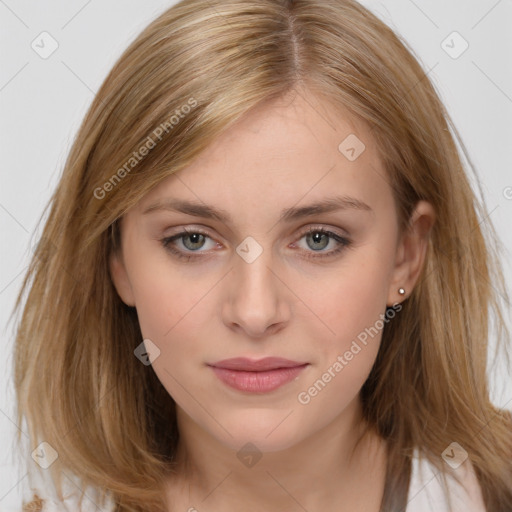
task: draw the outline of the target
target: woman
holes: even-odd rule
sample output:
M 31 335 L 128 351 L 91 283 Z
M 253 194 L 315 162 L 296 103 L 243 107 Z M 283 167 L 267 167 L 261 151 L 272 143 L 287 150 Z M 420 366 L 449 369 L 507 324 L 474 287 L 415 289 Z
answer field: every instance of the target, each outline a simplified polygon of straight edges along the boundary
M 354 1 L 191 1 L 180 2 L 150 24 L 117 62 L 96 97 L 79 132 L 54 197 L 42 237 L 23 286 L 28 295 L 16 342 L 16 381 L 20 420 L 26 419 L 31 434 L 33 509 L 178 510 L 421 510 L 508 511 L 512 509 L 511 416 L 491 405 L 486 377 L 488 307 L 501 319 L 498 295 L 501 273 L 491 244 L 486 245 L 478 215 L 483 211 L 470 187 L 450 129 L 457 134 L 431 83 L 408 49 L 387 26 Z

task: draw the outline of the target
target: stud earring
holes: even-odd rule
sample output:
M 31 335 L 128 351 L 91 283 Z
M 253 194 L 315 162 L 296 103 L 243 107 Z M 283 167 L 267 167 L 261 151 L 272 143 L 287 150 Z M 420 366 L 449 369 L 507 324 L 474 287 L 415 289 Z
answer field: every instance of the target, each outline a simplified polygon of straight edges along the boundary
M 405 289 L 401 287 L 401 288 L 398 289 L 398 293 L 401 295 L 405 295 Z

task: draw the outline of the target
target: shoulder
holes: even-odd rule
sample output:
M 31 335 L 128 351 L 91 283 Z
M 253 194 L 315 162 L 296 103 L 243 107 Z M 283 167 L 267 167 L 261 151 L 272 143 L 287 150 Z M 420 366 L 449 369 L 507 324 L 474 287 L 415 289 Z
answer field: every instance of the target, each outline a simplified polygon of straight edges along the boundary
M 53 483 L 44 472 L 38 471 L 29 471 L 29 486 L 23 490 L 23 512 L 114 512 L 115 508 L 114 503 L 107 497 L 103 502 L 101 499 L 101 493 L 96 489 L 89 487 L 82 492 L 78 480 L 65 479 L 63 494 L 64 500 L 59 500 Z
M 440 471 L 427 459 L 420 456 L 416 450 L 412 460 L 412 468 L 407 507 L 406 512 L 430 512 L 434 510 L 438 512 L 486 512 L 479 483 L 469 458 L 455 469 L 447 466 L 446 479 L 442 476 Z

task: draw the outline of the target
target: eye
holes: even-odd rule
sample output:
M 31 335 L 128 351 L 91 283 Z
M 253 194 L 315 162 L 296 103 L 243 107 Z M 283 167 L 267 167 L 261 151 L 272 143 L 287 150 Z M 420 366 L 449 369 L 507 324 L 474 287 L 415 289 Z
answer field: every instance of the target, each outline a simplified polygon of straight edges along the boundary
M 312 249 L 312 251 L 305 249 L 307 253 L 307 258 L 321 258 L 334 256 L 350 245 L 351 241 L 346 237 L 320 227 L 312 227 L 301 235 L 301 241 L 304 237 L 308 248 Z M 328 246 L 331 241 L 334 241 L 335 248 L 328 251 L 322 251 Z
M 167 237 L 161 240 L 162 245 L 170 252 L 179 258 L 189 260 L 199 256 L 186 254 L 188 252 L 206 252 L 204 251 L 199 251 L 204 245 L 206 239 L 211 239 L 206 233 L 198 229 L 188 230 L 184 228 L 185 230 L 171 237 Z M 178 249 L 175 247 L 176 241 L 180 241 L 185 249 Z
M 305 239 L 308 248 L 303 249 L 307 254 L 306 258 L 320 258 L 331 257 L 339 253 L 351 244 L 351 240 L 346 237 L 320 227 L 312 227 L 301 234 L 300 240 Z M 163 238 L 161 242 L 164 248 L 180 259 L 190 260 L 201 257 L 200 253 L 208 251 L 200 251 L 204 246 L 207 239 L 212 240 L 210 236 L 205 232 L 198 229 L 189 230 L 185 229 L 183 231 L 170 237 Z M 335 248 L 328 251 L 324 251 L 331 241 L 334 241 Z M 176 248 L 178 240 L 185 249 Z

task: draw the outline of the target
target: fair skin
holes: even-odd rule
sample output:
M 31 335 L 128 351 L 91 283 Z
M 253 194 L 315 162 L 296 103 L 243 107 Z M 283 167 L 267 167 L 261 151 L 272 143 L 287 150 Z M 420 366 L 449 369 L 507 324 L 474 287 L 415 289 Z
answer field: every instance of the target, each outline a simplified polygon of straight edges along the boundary
M 117 291 L 125 303 L 136 308 L 143 336 L 161 350 L 151 366 L 176 403 L 180 441 L 178 453 L 179 475 L 170 479 L 166 493 L 173 510 L 222 511 L 378 511 L 385 486 L 385 442 L 372 432 L 355 446 L 363 427 L 359 394 L 376 358 L 382 334 L 381 329 L 332 377 L 333 364 L 348 351 L 359 334 L 378 324 L 387 307 L 403 301 L 417 282 L 424 260 L 429 231 L 435 219 L 432 207 L 423 200 L 417 204 L 407 232 L 400 234 L 393 195 L 368 127 L 348 114 L 334 116 L 332 106 L 304 91 L 290 99 L 255 109 L 225 133 L 187 168 L 164 180 L 123 217 L 121 225 L 122 249 L 111 257 L 110 270 Z M 226 386 L 207 364 L 242 355 L 252 359 L 275 356 L 308 363 L 295 379 L 266 394 L 242 391 Z M 211 205 L 230 217 L 225 221 L 161 208 L 144 213 L 147 208 L 171 198 Z M 280 221 L 282 209 L 299 208 L 336 195 L 351 198 L 343 209 Z M 367 148 L 352 162 L 337 147 L 349 134 L 356 134 Z M 250 235 L 263 251 L 250 263 L 235 250 Z M 331 380 L 305 404 L 297 399 L 331 368 Z M 236 454 L 251 442 L 263 456 L 249 468 Z M 167 244 L 191 259 L 180 259 L 160 242 L 184 230 L 205 232 L 207 236 L 183 236 Z M 331 237 L 305 236 L 307 228 L 323 228 L 351 241 L 346 247 Z M 353 208 L 355 199 L 367 207 Z M 402 287 L 408 292 L 404 297 L 397 292 Z

